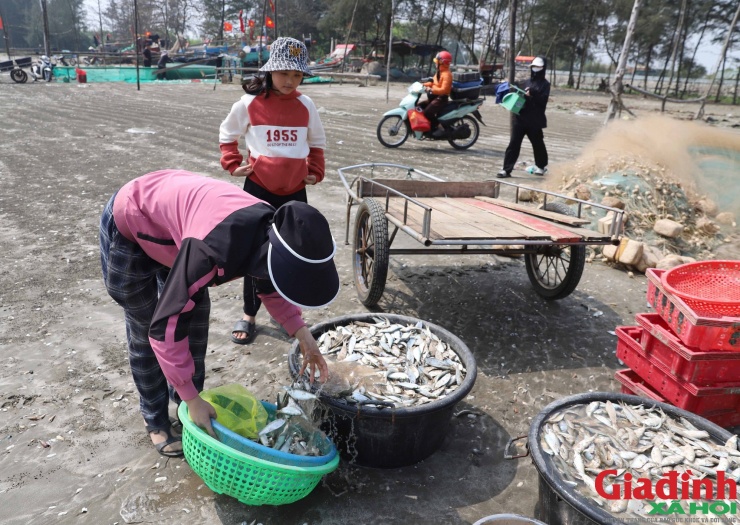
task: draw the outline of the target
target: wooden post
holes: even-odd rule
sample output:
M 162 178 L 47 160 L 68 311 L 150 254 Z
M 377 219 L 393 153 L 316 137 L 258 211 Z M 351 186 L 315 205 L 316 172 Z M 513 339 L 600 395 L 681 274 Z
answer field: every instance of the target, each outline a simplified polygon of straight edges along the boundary
M 7 54 L 9 60 L 12 59 L 10 51 L 9 36 L 7 26 L 6 28 L 7 20 L 3 16 L 2 8 L 0 10 L 0 20 L 2 23 L 4 40 Z
M 508 81 L 510 86 L 514 86 L 515 76 L 515 70 L 516 64 L 515 60 L 516 32 L 516 22 L 517 0 L 510 0 L 509 15 L 509 51 L 508 64 L 509 68 Z M 514 121 L 515 116 L 513 112 L 509 112 L 510 135 L 513 131 Z
M 137 91 L 140 91 L 140 87 L 139 52 L 138 37 L 139 33 L 138 18 L 138 4 L 137 0 L 134 0 L 134 45 L 136 60 L 136 71 L 137 87 Z
M 615 117 L 617 110 L 623 108 L 621 97 L 623 90 L 622 80 L 624 75 L 630 46 L 635 29 L 638 16 L 642 0 L 635 0 L 634 3 L 623 46 L 615 75 L 615 79 L 610 86 L 610 91 L 612 95 L 612 99 L 609 106 L 604 124 L 606 124 Z
M 43 23 L 44 41 L 45 55 L 51 56 L 50 45 L 50 39 L 48 18 L 47 5 L 47 0 L 41 0 L 42 16 Z
M 391 9 L 389 25 L 388 38 L 388 47 L 386 69 L 386 102 L 388 102 L 389 98 L 390 67 L 391 60 L 392 46 L 393 21 L 395 6 L 395 0 L 391 0 Z

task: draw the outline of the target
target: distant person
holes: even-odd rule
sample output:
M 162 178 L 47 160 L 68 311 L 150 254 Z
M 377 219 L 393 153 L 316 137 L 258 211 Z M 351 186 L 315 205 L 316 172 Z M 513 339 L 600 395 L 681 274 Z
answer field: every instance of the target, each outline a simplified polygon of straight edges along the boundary
M 152 58 L 151 47 L 149 43 L 148 42 L 145 46 L 143 53 L 143 57 L 144 57 L 143 63 L 144 67 L 151 67 L 152 63 Z
M 157 65 L 157 69 L 160 70 L 166 69 L 166 65 L 171 62 L 173 61 L 170 57 L 168 51 L 163 51 L 158 61 Z
M 423 105 L 425 117 L 431 122 L 435 123 L 437 117 L 448 102 L 452 87 L 453 78 L 450 71 L 450 67 L 452 60 L 452 55 L 446 51 L 440 51 L 433 60 L 436 65 L 437 70 L 432 80 L 423 84 L 427 90 L 428 102 Z M 434 132 L 434 137 L 444 135 L 444 129 L 441 124 L 437 123 L 437 128 Z
M 546 78 L 546 58 L 537 56 L 530 65 L 531 76 L 522 87 L 525 92 L 525 103 L 518 115 L 513 113 L 514 120 L 509 143 L 505 152 L 503 169 L 496 174 L 498 178 L 509 178 L 519 156 L 522 142 L 525 136 L 529 139 L 534 153 L 535 167 L 532 173 L 542 176 L 547 171 L 548 155 L 544 140 L 543 129 L 547 127 L 547 121 L 545 112 L 550 92 L 550 84 Z
M 308 53 L 304 44 L 296 39 L 281 37 L 272 43 L 270 58 L 260 70 L 264 75 L 257 75 L 243 87 L 246 94 L 235 103 L 220 126 L 219 135 L 222 167 L 234 176 L 246 177 L 243 190 L 277 207 L 292 201 L 307 202 L 306 185 L 313 185 L 323 180 L 325 172 L 324 150 L 326 146 L 326 135 L 317 110 L 312 100 L 297 90 L 304 77 L 313 75 L 308 66 Z M 235 324 L 230 339 L 237 344 L 248 344 L 254 337 L 256 330 L 256 316 L 261 304 L 259 296 L 267 281 L 249 278 L 244 281 L 244 317 Z M 247 151 L 246 160 L 239 150 L 238 141 L 243 135 Z
M 288 333 L 297 339 L 311 378 L 318 369 L 320 382 L 328 379 L 328 369 L 316 342 L 301 317 L 301 305 L 310 308 L 326 306 L 339 292 L 339 279 L 333 259 L 336 248 L 326 218 L 317 210 L 302 202 L 290 202 L 277 209 L 229 183 L 181 170 L 162 170 L 131 180 L 111 197 L 103 211 L 100 226 L 100 253 L 104 282 L 110 296 L 124 308 L 130 367 L 140 398 L 140 409 L 153 444 L 160 454 L 171 457 L 182 456 L 181 439 L 173 433 L 168 411 L 169 400 L 186 403 L 192 421 L 214 435 L 209 418 L 216 417 L 214 408 L 198 396 L 204 386 L 210 305 L 208 288 L 248 275 L 259 278 L 264 284 L 260 296 L 270 313 Z

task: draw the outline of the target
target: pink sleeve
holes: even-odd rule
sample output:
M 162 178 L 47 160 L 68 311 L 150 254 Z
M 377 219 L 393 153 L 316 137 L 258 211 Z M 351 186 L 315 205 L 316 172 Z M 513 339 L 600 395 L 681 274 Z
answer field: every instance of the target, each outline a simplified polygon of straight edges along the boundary
M 276 292 L 268 294 L 258 294 L 271 316 L 283 326 L 291 337 L 302 327 L 306 325 L 301 316 L 302 313 L 300 308 L 288 302 Z
M 188 338 L 173 342 L 169 342 L 159 341 L 150 337 L 149 340 L 163 373 L 169 382 L 175 389 L 183 401 L 188 401 L 198 396 L 198 392 L 193 383 L 192 378 L 194 371 L 194 365 L 192 357 L 189 350 L 189 343 Z

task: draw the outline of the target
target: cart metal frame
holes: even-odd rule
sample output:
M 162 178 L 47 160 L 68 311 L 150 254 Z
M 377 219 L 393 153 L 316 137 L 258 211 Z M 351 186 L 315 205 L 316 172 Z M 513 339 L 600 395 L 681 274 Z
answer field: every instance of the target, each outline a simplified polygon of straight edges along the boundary
M 585 266 L 586 245 L 618 245 L 625 211 L 549 191 L 498 180 L 474 182 L 449 182 L 409 166 L 391 163 L 365 163 L 337 169 L 347 194 L 345 244 L 349 244 L 351 208 L 358 205 L 354 231 L 354 274 L 358 295 L 365 306 L 375 306 L 383 293 L 390 255 L 433 254 L 469 254 L 524 255 L 528 275 L 536 291 L 546 299 L 561 299 L 573 292 Z M 584 207 L 597 208 L 614 213 L 609 232 L 603 234 L 581 227 L 591 221 L 583 217 Z M 423 248 L 390 248 L 400 230 L 422 244 Z M 519 197 L 524 190 L 542 195 L 540 208 L 523 204 Z M 499 197 L 503 185 L 514 189 L 514 202 Z M 400 178 L 378 178 L 378 171 L 383 174 L 401 174 Z M 489 233 L 481 235 L 481 227 Z M 433 223 L 433 216 L 441 218 Z

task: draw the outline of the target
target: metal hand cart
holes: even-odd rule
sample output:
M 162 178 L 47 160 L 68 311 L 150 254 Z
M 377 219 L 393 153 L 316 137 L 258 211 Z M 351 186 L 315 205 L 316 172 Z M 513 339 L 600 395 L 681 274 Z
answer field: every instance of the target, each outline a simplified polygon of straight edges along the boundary
M 618 245 L 625 211 L 547 191 L 498 180 L 477 182 L 448 182 L 408 166 L 386 163 L 368 163 L 340 168 L 338 172 L 347 193 L 345 245 L 349 243 L 351 209 L 355 204 L 353 272 L 358 295 L 364 306 L 375 306 L 384 292 L 390 254 L 476 254 L 523 255 L 528 276 L 536 292 L 547 300 L 566 298 L 576 287 L 584 270 L 587 245 Z M 601 233 L 582 227 L 592 221 L 581 216 L 585 205 L 614 213 L 608 233 Z M 422 248 L 390 248 L 399 229 L 420 243 Z M 523 189 L 540 195 L 541 206 L 527 205 L 519 199 Z M 504 200 L 498 196 L 503 185 L 514 189 L 514 200 Z M 575 204 L 575 209 L 564 202 Z M 394 174 L 396 178 L 384 178 Z
M 22 69 L 25 68 L 31 67 L 32 63 L 32 57 L 25 57 L 12 60 L 4 61 L 0 62 L 0 72 L 9 72 L 12 80 L 17 83 L 26 83 L 28 79 L 28 74 Z

